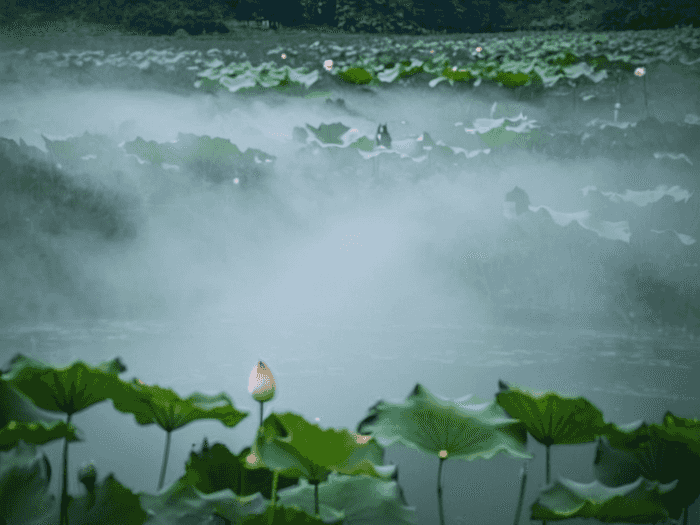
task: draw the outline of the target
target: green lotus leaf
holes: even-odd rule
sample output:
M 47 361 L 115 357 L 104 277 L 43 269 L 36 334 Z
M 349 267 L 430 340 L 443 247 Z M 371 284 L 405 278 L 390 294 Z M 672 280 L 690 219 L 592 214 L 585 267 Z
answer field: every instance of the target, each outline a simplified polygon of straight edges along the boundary
M 338 513 L 330 514 L 326 517 L 317 517 L 309 514 L 300 508 L 294 506 L 290 507 L 278 507 L 272 508 L 272 519 L 269 518 L 269 514 L 249 516 L 244 518 L 238 522 L 242 525 L 335 525 L 340 525 L 344 524 L 342 513 Z M 225 518 L 229 516 L 219 509 L 218 515 Z
M 677 480 L 679 484 L 666 503 L 670 508 L 672 519 L 679 519 L 683 509 L 693 503 L 700 494 L 700 481 L 695 473 L 700 469 L 700 457 L 696 451 L 699 446 L 697 420 L 689 420 L 677 417 L 667 411 L 663 424 L 639 425 L 625 436 L 620 432 L 602 436 L 598 443 L 594 465 L 596 479 L 607 486 L 616 487 L 627 484 L 641 476 L 646 479 L 667 483 Z
M 384 525 L 402 525 L 417 524 L 416 509 L 408 506 L 400 487 L 395 479 L 389 481 L 364 475 L 350 476 L 334 473 L 330 474 L 326 482 L 318 485 L 321 516 L 325 516 L 323 508 L 342 509 L 344 516 L 343 525 L 374 523 L 380 523 Z M 310 514 L 314 513 L 315 486 L 301 478 L 299 485 L 278 492 L 279 502 L 282 506 L 297 505 Z
M 166 389 L 156 385 L 147 385 L 135 377 L 130 383 L 122 382 L 123 388 L 121 395 L 113 397 L 114 407 L 121 412 L 133 414 L 138 424 L 146 425 L 155 423 L 167 433 L 161 470 L 158 485 L 158 490 L 162 489 L 166 471 L 172 432 L 194 421 L 205 419 L 215 419 L 221 421 L 226 427 L 233 427 L 249 414 L 235 409 L 229 396 L 222 392 L 216 395 L 209 395 L 196 392 L 184 400 L 171 389 Z
M 37 457 L 35 445 L 20 442 L 16 448 L 8 453 L 0 453 L 0 512 L 1 522 L 9 524 L 33 524 L 48 514 L 53 514 L 57 506 L 57 501 L 55 496 L 49 492 L 51 476 L 51 466 L 45 454 Z
M 512 417 L 520 420 L 525 426 L 529 434 L 540 443 L 546 446 L 557 444 L 577 444 L 593 442 L 598 436 L 603 434 L 608 427 L 604 421 L 602 412 L 584 397 L 568 398 L 552 392 L 541 394 L 535 394 L 516 388 L 511 387 L 500 381 L 501 390 L 496 394 L 496 402 Z
M 350 128 L 344 125 L 340 122 L 329 124 L 320 124 L 318 128 L 316 128 L 308 124 L 306 125 L 313 133 L 317 140 L 323 144 L 331 144 L 342 145 L 343 143 L 340 137 L 346 133 Z
M 190 456 L 185 466 L 185 473 L 181 479 L 205 494 L 210 494 L 225 489 L 230 489 L 238 496 L 248 496 L 259 492 L 267 499 L 271 498 L 273 479 L 273 472 L 265 468 L 251 469 L 246 467 L 251 453 L 251 447 L 246 447 L 237 455 L 233 454 L 224 444 L 216 443 L 210 447 L 205 437 L 200 453 L 190 451 Z M 277 484 L 278 490 L 297 484 L 298 478 L 279 476 Z
M 299 507 L 279 506 L 274 509 L 274 516 L 270 523 L 270 503 L 259 493 L 250 496 L 238 497 L 228 488 L 211 494 L 204 494 L 181 479 L 157 495 L 139 493 L 141 504 L 150 513 L 153 525 L 168 525 L 172 523 L 204 523 L 215 516 L 225 519 L 230 523 L 261 524 L 259 525 L 303 523 L 307 524 L 342 523 L 335 512 L 330 520 L 320 520 L 304 513 Z
M 113 475 L 109 474 L 101 483 L 96 483 L 94 492 L 76 498 L 72 496 L 68 507 L 69 525 L 90 525 L 98 523 L 102 525 L 119 525 L 126 524 L 141 525 L 152 518 L 144 509 L 139 497 L 117 481 Z
M 339 77 L 346 82 L 353 84 L 361 85 L 365 85 L 370 83 L 372 79 L 372 75 L 365 69 L 361 67 L 354 67 L 348 69 L 344 71 L 340 71 L 338 74 Z
M 604 523 L 658 523 L 669 519 L 669 512 L 663 500 L 676 487 L 676 481 L 665 485 L 640 477 L 633 483 L 617 488 L 608 487 L 596 481 L 589 484 L 581 484 L 565 479 L 559 479 L 541 492 L 531 509 L 531 520 L 558 520 L 576 518 L 576 517 L 594 519 Z
M 318 426 L 309 423 L 301 416 L 291 413 L 269 415 L 259 430 L 252 451 L 261 464 L 286 476 L 303 477 L 313 483 L 319 483 L 326 480 L 330 472 L 335 471 L 350 475 L 363 474 L 390 480 L 395 471 L 396 466 L 380 466 L 374 462 L 383 460 L 377 446 L 365 437 L 343 430 L 330 429 L 324 430 Z M 252 467 L 258 466 L 253 462 Z
M 10 421 L 25 422 L 30 422 L 42 420 L 48 422 L 57 421 L 57 419 L 40 414 L 28 397 L 14 389 L 5 380 L 0 380 L 0 428 L 6 426 Z
M 663 422 L 664 427 L 674 441 L 683 443 L 695 454 L 700 456 L 700 420 L 678 417 L 674 415 L 669 411 L 664 415 Z
M 466 460 L 481 458 L 488 459 L 502 451 L 514 457 L 529 459 L 533 457 L 525 450 L 527 435 L 525 427 L 521 422 L 508 418 L 504 410 L 493 401 L 479 404 L 465 404 L 473 396 L 468 396 L 452 401 L 435 396 L 418 383 L 404 403 L 392 403 L 381 401 L 370 409 L 370 415 L 358 425 L 358 433 L 376 438 L 381 445 L 386 446 L 398 441 L 412 448 L 443 458 L 455 457 Z
M 138 424 L 145 425 L 156 423 L 159 427 L 168 432 L 178 429 L 194 421 L 205 419 L 216 419 L 222 422 L 226 427 L 234 427 L 249 414 L 234 408 L 233 403 L 229 396 L 223 392 L 216 395 L 209 395 L 196 392 L 184 399 L 172 390 L 155 385 L 148 385 L 135 378 L 129 383 L 124 383 L 131 389 L 125 389 L 123 395 L 114 398 L 113 403 L 115 408 L 121 412 L 133 414 Z
M 62 421 L 46 422 L 42 421 L 28 422 L 24 422 L 10 421 L 7 425 L 0 429 L 0 450 L 6 451 L 16 447 L 20 441 L 37 445 L 42 445 L 58 439 L 66 439 L 70 442 L 83 441 L 83 437 L 78 435 L 78 430 L 72 424 L 68 425 Z
M 66 368 L 53 368 L 39 361 L 18 354 L 11 362 L 11 368 L 3 377 L 13 388 L 25 395 L 38 407 L 44 410 L 64 413 L 70 416 L 96 404 L 118 395 L 122 392 L 121 382 L 117 376 L 118 371 L 123 367 L 118 359 L 103 363 L 94 368 L 78 360 Z

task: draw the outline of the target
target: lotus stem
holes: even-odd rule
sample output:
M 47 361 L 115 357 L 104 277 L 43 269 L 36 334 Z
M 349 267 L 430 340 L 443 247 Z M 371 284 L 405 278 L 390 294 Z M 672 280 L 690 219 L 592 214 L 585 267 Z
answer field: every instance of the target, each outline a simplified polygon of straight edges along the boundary
M 159 479 L 158 488 L 158 492 L 162 489 L 164 482 L 166 471 L 169 454 L 169 451 L 171 439 L 171 431 L 166 431 L 166 441 L 163 460 Z
M 648 102 L 646 84 L 646 75 L 642 75 L 643 85 L 643 92 L 645 107 L 646 118 L 649 118 Z
M 263 418 L 263 409 L 264 401 L 259 401 L 260 405 L 259 424 L 259 428 L 263 427 L 262 426 Z
M 272 499 L 273 508 L 276 504 L 277 498 L 277 494 L 279 475 L 279 471 L 275 469 L 273 476 Z
M 444 515 L 442 495 L 441 476 L 443 464 L 446 458 L 441 456 L 440 455 L 439 462 L 438 472 L 437 479 L 437 493 L 438 499 L 439 521 L 440 525 L 444 525 Z
M 279 475 L 279 471 L 274 469 L 273 476 L 273 483 L 272 487 L 271 500 L 270 511 L 268 515 L 268 524 L 272 525 L 274 520 L 274 516 L 276 511 L 277 491 Z
M 546 447 L 546 484 L 549 485 L 550 481 L 550 449 L 551 445 L 547 444 Z M 546 520 L 543 520 L 543 525 L 546 525 Z
M 528 463 L 529 462 L 525 461 L 521 469 L 520 476 L 521 484 L 518 502 L 514 521 L 514 525 L 518 525 L 520 520 L 521 512 L 524 500 L 526 483 L 527 479 L 527 471 Z
M 68 460 L 68 438 L 64 437 L 63 456 L 62 486 L 61 493 L 60 516 L 60 521 L 61 525 L 68 525 L 68 509 L 69 497 L 67 491 L 67 482 Z M 66 424 L 70 425 L 72 415 L 68 413 Z

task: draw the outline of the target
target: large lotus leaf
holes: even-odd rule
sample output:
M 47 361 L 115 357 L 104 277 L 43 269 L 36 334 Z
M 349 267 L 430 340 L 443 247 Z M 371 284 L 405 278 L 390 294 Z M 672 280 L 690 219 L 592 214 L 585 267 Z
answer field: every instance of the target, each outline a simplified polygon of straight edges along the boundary
M 42 421 L 28 422 L 23 422 L 11 421 L 5 426 L 0 429 L 0 450 L 5 451 L 9 450 L 17 446 L 20 441 L 37 445 L 42 445 L 58 439 L 66 439 L 70 442 L 83 441 L 82 437 L 78 435 L 78 430 L 72 424 L 68 425 L 62 421 L 46 422 Z
M 30 422 L 42 420 L 49 422 L 58 420 L 56 418 L 43 416 L 37 410 L 28 397 L 14 389 L 5 380 L 0 380 L 0 428 L 6 426 L 10 421 L 25 422 Z
M 235 500 L 235 496 L 231 490 L 227 489 L 211 494 L 203 494 L 181 478 L 171 485 L 165 490 L 156 495 L 145 493 L 138 494 L 142 506 L 150 514 L 153 525 L 169 525 L 175 523 L 205 523 L 215 512 L 214 504 L 229 499 Z M 266 506 L 260 495 L 259 501 L 247 502 L 241 505 L 247 512 L 260 513 L 265 512 Z
M 664 416 L 663 421 L 663 425 L 669 435 L 673 440 L 684 444 L 691 452 L 700 457 L 700 421 L 697 419 L 693 419 L 678 417 L 674 415 L 669 411 Z
M 252 71 L 246 71 L 234 77 L 236 78 L 227 75 L 221 76 L 219 80 L 220 84 L 227 88 L 232 93 L 245 89 L 255 88 L 257 85 L 257 75 Z
M 169 432 L 201 419 L 216 419 L 222 422 L 226 427 L 234 427 L 249 414 L 235 409 L 229 396 L 222 392 L 216 395 L 209 395 L 196 392 L 184 399 L 172 390 L 155 385 L 148 385 L 135 378 L 129 383 L 123 383 L 122 395 L 113 397 L 114 407 L 121 412 L 133 414 L 138 424 L 145 425 L 155 423 L 161 428 Z
M 269 63 L 264 63 L 254 69 L 254 71 L 258 76 L 258 83 L 265 88 L 271 88 L 279 85 L 286 81 L 288 81 L 287 74 L 285 67 L 279 67 L 273 62 L 267 62 Z
M 289 412 L 282 414 L 271 414 L 263 423 L 257 434 L 256 440 L 252 448 L 252 459 L 249 463 L 251 468 L 264 466 L 287 476 L 296 476 L 303 477 L 312 482 L 322 482 L 326 480 L 330 472 L 335 471 L 350 475 L 364 474 L 390 480 L 395 471 L 396 466 L 381 466 L 374 463 L 378 458 L 376 445 L 370 443 L 366 436 L 359 436 L 346 430 L 329 429 L 325 430 L 308 422 L 301 416 Z
M 111 473 L 102 482 L 95 484 L 94 494 L 86 494 L 77 498 L 71 498 L 68 508 L 69 525 L 122 525 L 126 524 L 141 525 L 149 520 L 150 516 L 143 508 L 138 495 L 133 493 L 117 481 Z
M 665 485 L 640 477 L 634 483 L 616 488 L 607 487 L 596 481 L 589 484 L 580 484 L 567 479 L 560 479 L 542 491 L 531 508 L 531 520 L 561 520 L 579 517 L 593 519 L 606 523 L 638 523 L 642 524 L 663 522 L 670 517 L 666 502 L 676 485 L 676 481 Z
M 346 70 L 338 72 L 338 77 L 344 81 L 351 84 L 364 85 L 369 84 L 372 79 L 372 75 L 365 69 L 361 67 L 354 67 Z
M 79 161 L 83 157 L 87 155 L 102 153 L 113 149 L 115 145 L 113 140 L 105 135 L 96 134 L 96 136 L 86 132 L 82 136 L 76 137 L 70 137 L 65 140 L 55 140 L 53 141 L 42 135 L 47 151 L 52 155 L 55 160 L 73 164 Z
M 3 523 L 7 525 L 27 525 L 51 512 L 56 505 L 56 498 L 48 492 L 51 476 L 51 466 L 45 454 L 37 457 L 35 446 L 21 442 L 11 453 L 0 453 L 0 518 L 4 519 Z
M 535 394 L 516 388 L 509 387 L 501 381 L 498 385 L 502 388 L 496 395 L 496 402 L 512 417 L 520 420 L 526 427 L 529 434 L 540 443 L 546 446 L 557 444 L 578 444 L 592 442 L 608 428 L 604 421 L 602 412 L 589 401 L 583 397 L 571 398 L 564 397 L 552 392 L 541 394 Z
M 94 368 L 79 360 L 64 368 L 53 368 L 39 361 L 18 354 L 12 359 L 10 370 L 3 377 L 11 386 L 31 399 L 34 404 L 41 409 L 71 415 L 115 396 L 119 396 L 123 390 L 117 375 L 124 367 L 118 359 L 103 363 Z
M 178 157 L 177 153 L 171 144 L 160 144 L 155 141 L 146 141 L 140 137 L 138 137 L 132 141 L 125 142 L 123 148 L 127 153 L 134 154 L 141 158 L 154 164 L 166 163 L 173 164 L 177 164 Z
M 212 138 L 208 136 L 199 136 L 192 134 L 178 133 L 177 143 L 174 146 L 178 151 L 183 162 L 188 163 L 200 160 L 206 160 L 226 165 L 234 165 L 236 160 L 243 155 L 238 147 L 227 139 L 216 137 Z
M 383 525 L 405 525 L 417 523 L 415 508 L 408 506 L 400 486 L 395 480 L 388 481 L 366 475 L 354 476 L 343 475 L 334 472 L 330 474 L 326 482 L 318 485 L 320 507 L 322 516 L 324 506 L 342 511 L 345 516 L 343 525 L 379 523 Z M 297 505 L 310 514 L 314 514 L 315 486 L 302 479 L 297 486 L 283 490 L 278 493 L 280 505 Z
M 453 401 L 435 396 L 418 383 L 404 403 L 397 404 L 381 401 L 370 409 L 370 415 L 358 425 L 358 434 L 368 434 L 377 439 L 381 445 L 386 446 L 398 441 L 412 448 L 443 458 L 454 457 L 469 460 L 480 458 L 489 459 L 502 450 L 514 457 L 529 459 L 533 457 L 525 450 L 527 435 L 525 427 L 521 422 L 508 418 L 504 411 L 494 401 L 478 404 L 465 404 L 472 396 L 468 396 Z
M 309 514 L 303 510 L 297 507 L 280 507 L 274 507 L 272 520 L 269 519 L 268 515 L 249 516 L 238 522 L 242 525 L 341 525 L 344 523 L 342 514 L 336 516 L 330 515 L 326 517 L 316 517 Z M 227 514 L 220 510 L 219 515 L 226 518 Z
M 141 503 L 151 516 L 150 525 L 170 525 L 174 523 L 209 523 L 212 516 L 219 516 L 231 523 L 239 523 L 269 525 L 270 502 L 264 499 L 260 493 L 251 496 L 237 497 L 229 488 L 210 494 L 204 494 L 181 479 L 177 481 L 158 495 L 154 495 L 143 493 L 139 494 Z M 329 521 L 318 520 L 299 510 L 277 506 L 272 524 L 295 523 L 340 523 L 336 512 Z M 286 519 L 291 514 L 297 521 Z
M 631 432 L 627 440 L 619 439 L 613 443 L 605 436 L 601 437 L 598 444 L 594 465 L 596 479 L 609 486 L 616 487 L 628 483 L 639 476 L 664 483 L 669 483 L 678 479 L 678 485 L 670 500 L 674 505 L 671 511 L 671 516 L 678 520 L 682 509 L 695 501 L 700 493 L 700 481 L 695 473 L 700 469 L 700 456 L 691 449 L 697 446 L 696 422 L 673 416 L 669 411 L 665 416 L 663 425 L 644 425 Z M 682 427 L 687 424 L 687 428 Z
M 210 494 L 225 489 L 229 489 L 239 496 L 247 496 L 260 492 L 265 498 L 270 499 L 273 479 L 273 474 L 269 469 L 261 468 L 253 470 L 244 467 L 251 452 L 251 447 L 245 447 L 240 454 L 234 455 L 224 444 L 216 443 L 210 448 L 205 437 L 203 445 L 199 453 L 190 452 L 190 457 L 185 466 L 185 473 L 182 479 L 203 493 Z M 279 476 L 277 490 L 298 484 L 298 478 Z
M 319 74 L 318 70 L 314 70 L 308 73 L 306 71 L 307 68 L 302 67 L 294 69 L 289 68 L 287 65 L 287 74 L 291 82 L 298 83 L 308 88 L 319 80 Z
M 316 138 L 322 145 L 331 144 L 342 145 L 343 141 L 340 137 L 346 133 L 350 128 L 339 122 L 335 123 L 329 124 L 320 124 L 318 128 L 313 127 L 312 125 L 306 124 L 306 125 L 313 133 Z

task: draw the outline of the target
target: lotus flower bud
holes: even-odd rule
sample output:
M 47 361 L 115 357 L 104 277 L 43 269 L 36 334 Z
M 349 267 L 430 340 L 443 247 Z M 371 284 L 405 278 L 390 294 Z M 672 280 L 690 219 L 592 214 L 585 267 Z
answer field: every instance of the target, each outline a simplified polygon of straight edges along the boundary
M 250 374 L 248 391 L 252 394 L 253 399 L 259 402 L 263 402 L 271 400 L 274 396 L 275 392 L 275 383 L 273 375 L 269 368 L 263 361 L 259 361 Z

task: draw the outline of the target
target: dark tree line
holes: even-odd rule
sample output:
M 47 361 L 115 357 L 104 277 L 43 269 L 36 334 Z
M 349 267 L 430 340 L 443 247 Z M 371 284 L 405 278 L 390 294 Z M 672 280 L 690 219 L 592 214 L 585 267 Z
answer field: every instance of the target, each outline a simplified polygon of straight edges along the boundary
M 700 26 L 700 3 L 696 0 L 451 0 L 303 0 L 281 3 L 271 0 L 230 0 L 237 18 L 243 20 L 258 17 L 291 26 L 306 24 L 338 26 L 339 17 L 366 21 L 370 25 L 386 26 L 388 21 L 408 22 L 432 31 L 461 32 L 489 32 L 515 30 L 595 30 L 660 29 L 683 25 Z
M 633 29 L 661 29 L 689 25 L 700 27 L 700 2 L 696 0 L 290 0 L 283 2 L 271 0 L 0 0 L 0 23 L 10 22 L 22 12 L 29 10 L 51 13 L 58 17 L 75 17 L 89 21 L 145 27 L 150 20 L 163 26 L 158 30 L 167 33 L 178 27 L 202 27 L 223 29 L 222 21 L 228 18 L 240 20 L 269 20 L 273 28 L 277 23 L 287 27 L 320 26 L 355 31 L 405 33 L 415 32 L 482 33 L 519 30 L 552 30 L 603 31 Z

